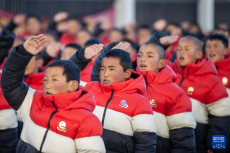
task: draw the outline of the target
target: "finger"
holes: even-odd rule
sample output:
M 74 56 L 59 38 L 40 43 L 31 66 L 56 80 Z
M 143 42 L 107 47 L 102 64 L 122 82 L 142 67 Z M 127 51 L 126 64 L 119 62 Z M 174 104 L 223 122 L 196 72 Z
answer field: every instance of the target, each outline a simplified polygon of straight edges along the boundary
M 48 40 L 45 38 L 41 40 L 37 43 L 39 46 L 46 42 Z
M 36 39 L 36 36 L 31 36 L 29 39 L 29 41 L 32 41 Z
M 41 46 L 37 48 L 36 51 L 38 53 L 42 51 L 43 49 L 43 47 Z
M 39 39 L 43 37 L 43 34 L 41 34 L 35 37 L 37 38 L 33 39 L 35 40 L 33 41 L 37 43 L 39 40 Z

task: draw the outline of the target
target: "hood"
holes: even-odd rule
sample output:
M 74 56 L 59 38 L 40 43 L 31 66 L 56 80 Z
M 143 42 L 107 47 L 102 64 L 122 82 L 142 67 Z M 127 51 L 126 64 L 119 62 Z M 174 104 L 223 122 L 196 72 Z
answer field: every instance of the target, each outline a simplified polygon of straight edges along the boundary
M 26 77 L 24 77 L 24 83 L 25 81 L 28 85 L 35 84 L 43 84 L 43 79 L 45 74 L 45 70 L 44 72 L 41 72 L 30 75 Z
M 112 90 L 117 91 L 123 93 L 131 94 L 132 93 L 138 93 L 142 95 L 144 95 L 146 91 L 146 86 L 144 78 L 141 74 L 134 71 L 132 71 L 131 77 L 125 81 L 123 82 L 116 83 L 109 85 L 104 85 L 101 83 L 99 83 L 100 87 L 101 87 L 102 91 L 107 92 L 111 91 Z
M 55 106 L 59 109 L 67 109 L 65 110 L 72 109 L 85 109 L 91 112 L 95 109 L 96 103 L 95 97 L 93 96 L 92 92 L 86 89 L 85 87 L 79 86 L 79 88 L 78 90 L 74 92 L 61 94 L 57 94 L 49 96 L 46 96 L 43 92 L 43 98 L 46 106 L 49 107 L 54 107 L 51 101 L 54 101 Z
M 224 60 L 218 61 L 214 63 L 217 69 L 218 71 L 218 69 L 225 70 L 230 70 L 230 56 L 226 56 Z
M 146 76 L 147 82 L 149 83 L 162 84 L 166 83 L 175 82 L 177 78 L 176 75 L 172 69 L 167 65 L 165 67 L 161 69 L 158 73 L 156 73 L 152 71 L 141 71 L 137 68 L 136 67 L 137 71 L 138 72 L 142 74 L 142 75 Z
M 177 60 L 176 58 L 175 63 L 175 68 L 176 66 L 175 70 L 177 71 L 185 77 L 189 75 L 196 75 L 213 74 L 217 74 L 217 73 L 214 63 L 210 60 L 204 56 L 203 55 L 202 59 L 198 60 L 196 64 L 188 64 L 184 70 L 181 66 L 180 66 L 178 61 Z

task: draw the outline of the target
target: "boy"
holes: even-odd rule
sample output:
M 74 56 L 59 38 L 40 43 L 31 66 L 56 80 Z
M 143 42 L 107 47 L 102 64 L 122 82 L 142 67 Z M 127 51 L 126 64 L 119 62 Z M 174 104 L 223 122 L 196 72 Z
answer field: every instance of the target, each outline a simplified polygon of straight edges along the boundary
M 54 62 L 47 67 L 44 78 L 43 91 L 36 91 L 33 89 L 29 88 L 27 84 L 23 82 L 24 71 L 31 58 L 42 50 L 41 46 L 47 39 L 42 35 L 34 36 L 29 39 L 22 45 L 15 47 L 7 59 L 3 72 L 1 83 L 4 95 L 11 107 L 15 109 L 22 118 L 24 125 L 20 141 L 17 148 L 17 152 L 27 153 L 36 152 L 69 152 L 105 152 L 104 144 L 100 136 L 102 135 L 102 127 L 98 119 L 92 113 L 95 107 L 95 100 L 93 94 L 82 87 L 79 87 L 80 75 L 80 70 L 72 62 L 66 61 L 58 61 Z
M 197 123 L 197 126 L 195 130 L 196 138 L 196 142 L 197 152 L 215 152 L 224 152 L 224 149 L 218 150 L 214 150 L 212 146 L 212 135 L 225 135 L 228 142 L 230 123 L 230 114 L 229 110 L 230 108 L 230 104 L 228 96 L 225 88 L 217 76 L 216 70 L 214 64 L 209 60 L 205 57 L 202 57 L 202 45 L 200 41 L 196 38 L 192 36 L 187 36 L 182 38 L 179 42 L 176 54 L 177 54 L 177 58 L 175 62 L 172 66 L 177 75 L 177 79 L 176 83 L 185 91 L 190 98 L 192 102 L 192 109 L 193 115 Z
M 147 89 L 146 90 L 145 96 L 149 101 L 151 105 L 153 110 L 157 128 L 157 152 L 162 153 L 170 153 L 168 152 L 177 153 L 183 152 L 190 153 L 195 153 L 196 148 L 195 143 L 195 134 L 194 130 L 196 126 L 194 118 L 192 115 L 191 101 L 189 99 L 182 89 L 175 83 L 176 77 L 175 73 L 173 71 L 169 66 L 165 66 L 165 51 L 163 47 L 153 42 L 149 41 L 141 46 L 138 53 L 137 62 L 137 66 L 136 70 L 142 74 L 145 78 L 146 84 Z
M 103 138 L 107 152 L 121 152 L 152 153 L 156 152 L 156 129 L 152 110 L 148 100 L 142 96 L 145 92 L 145 82 L 143 76 L 135 72 L 131 71 L 132 63 L 129 54 L 123 50 L 128 48 L 128 43 L 112 43 L 105 48 L 96 60 L 95 64 L 100 70 L 95 70 L 101 74 L 99 74 L 100 82 L 93 82 L 87 83 L 86 87 L 92 90 L 96 98 L 97 104 L 94 114 L 99 118 L 103 126 Z M 96 54 L 87 52 L 81 49 L 77 54 L 72 56 L 70 60 L 74 62 L 83 69 L 87 64 Z
M 15 112 L 10 106 L 5 99 L 3 95 L 1 87 L 0 88 L 0 152 L 3 153 L 15 153 L 18 142 L 18 137 L 17 128 L 18 126 L 16 113 Z M 11 31 L 4 29 L 0 34 L 0 64 L 1 64 L 6 56 L 7 56 L 10 49 L 13 44 L 15 36 Z M 1 76 L 1 71 L 0 74 Z

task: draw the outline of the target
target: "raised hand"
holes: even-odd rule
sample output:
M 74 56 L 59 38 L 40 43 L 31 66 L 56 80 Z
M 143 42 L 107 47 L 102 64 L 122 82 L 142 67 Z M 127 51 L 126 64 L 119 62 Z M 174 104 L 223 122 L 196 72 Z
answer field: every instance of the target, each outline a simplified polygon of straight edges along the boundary
M 62 12 L 62 11 L 54 15 L 54 20 L 55 22 L 59 22 L 66 19 L 68 17 L 68 13 L 66 12 Z
M 33 55 L 35 55 L 42 51 L 43 47 L 41 46 L 45 41 L 46 43 L 47 38 L 42 34 L 41 34 L 37 36 L 33 36 L 26 40 L 24 44 L 23 45 L 26 50 Z
M 125 42 L 120 42 L 120 43 L 113 47 L 112 49 L 120 49 L 126 51 L 130 45 L 129 43 Z
M 95 44 L 91 46 L 86 48 L 85 51 L 84 55 L 86 59 L 91 59 L 97 55 L 102 51 L 104 45 L 102 44 Z
M 46 49 L 46 52 L 50 57 L 55 58 L 57 54 L 57 52 L 61 50 L 62 44 L 59 42 L 55 42 L 51 43 Z
M 171 44 L 177 41 L 178 37 L 177 35 L 173 35 L 169 36 L 165 36 L 160 38 L 160 43 L 164 46 L 170 45 Z
M 17 25 L 23 24 L 25 22 L 26 16 L 25 14 L 18 14 L 16 15 L 15 15 L 13 19 L 13 23 Z

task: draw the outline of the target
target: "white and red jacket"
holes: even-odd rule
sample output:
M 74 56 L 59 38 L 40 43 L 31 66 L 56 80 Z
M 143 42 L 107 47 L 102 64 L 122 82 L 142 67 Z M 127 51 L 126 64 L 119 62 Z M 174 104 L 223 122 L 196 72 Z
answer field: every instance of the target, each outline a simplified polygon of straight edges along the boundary
M 23 82 L 24 70 L 32 57 L 33 56 L 24 49 L 23 45 L 16 46 L 7 59 L 3 70 L 1 83 L 4 96 L 9 104 L 17 111 L 18 115 L 22 118 L 24 125 L 20 141 L 17 148 L 17 152 L 23 153 L 42 152 L 50 152 L 61 153 L 66 152 L 70 153 L 83 152 L 93 152 L 104 153 L 105 149 L 103 141 L 101 137 L 103 129 L 100 122 L 96 116 L 92 113 L 96 105 L 95 99 L 92 93 L 83 87 L 74 92 L 61 94 L 57 94 L 49 96 L 44 95 L 43 91 L 36 91 Z
M 149 101 L 152 106 L 153 111 L 157 129 L 157 133 L 158 137 L 157 142 L 157 151 L 160 153 L 175 152 L 185 152 L 189 153 L 191 152 L 195 152 L 196 149 L 195 144 L 195 135 L 194 130 L 196 126 L 196 123 L 192 114 L 192 108 L 191 101 L 183 90 L 175 83 L 176 79 L 176 75 L 173 71 L 169 66 L 166 66 L 157 73 L 150 71 L 140 71 L 137 67 L 137 71 L 144 75 L 146 83 L 147 90 L 146 91 L 145 96 Z
M 177 80 L 176 82 L 187 94 L 190 98 L 192 102 L 192 112 L 195 119 L 197 123 L 197 127 L 195 131 L 196 132 L 197 150 L 200 151 L 207 151 L 207 148 L 212 149 L 212 135 L 225 135 L 228 139 L 229 135 L 228 130 L 226 130 L 230 128 L 230 102 L 225 88 L 220 80 L 217 75 L 216 69 L 214 65 L 210 60 L 204 57 L 200 60 L 198 60 L 196 64 L 188 64 L 184 69 L 180 65 L 176 59 L 172 67 L 175 72 L 177 76 Z

